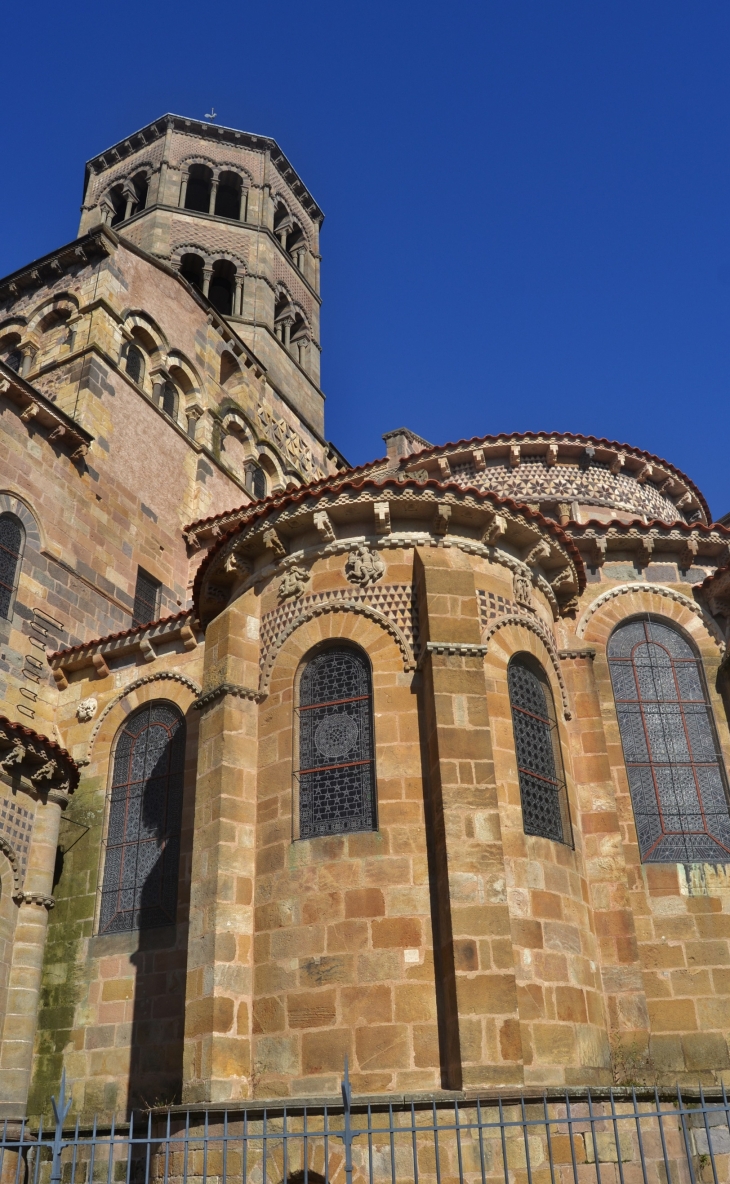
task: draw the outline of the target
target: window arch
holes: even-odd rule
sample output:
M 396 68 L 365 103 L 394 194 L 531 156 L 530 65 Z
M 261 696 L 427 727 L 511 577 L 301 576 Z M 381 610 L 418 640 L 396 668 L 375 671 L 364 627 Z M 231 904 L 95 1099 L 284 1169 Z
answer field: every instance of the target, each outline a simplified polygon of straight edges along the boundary
M 99 933 L 128 931 L 174 924 L 176 919 L 186 730 L 183 717 L 172 703 L 157 699 L 142 707 L 129 718 L 118 735 L 114 755 L 99 926 Z
M 25 534 L 22 524 L 15 514 L 3 513 L 0 517 L 0 619 L 10 619 L 14 594 L 18 581 Z
M 180 273 L 191 285 L 202 291 L 204 282 L 204 261 L 200 256 L 192 253 L 185 253 L 180 260 Z
M 299 839 L 377 829 L 376 809 L 374 743 L 372 708 L 372 681 L 369 661 L 363 652 L 353 646 L 336 645 L 323 649 L 306 662 L 299 681 L 298 723 L 299 727 L 299 769 L 297 775 L 299 795 Z
M 617 714 L 641 854 L 642 862 L 730 862 L 730 819 L 727 780 L 701 661 L 681 631 L 668 620 L 647 617 L 630 619 L 618 625 L 609 639 L 608 657 Z
M 528 653 L 514 655 L 508 666 L 508 682 L 524 829 L 525 833 L 572 845 L 572 833 L 553 696 L 548 679 L 541 665 Z
M 209 214 L 212 188 L 213 173 L 209 167 L 201 164 L 192 164 L 188 173 L 184 207 L 186 209 Z
M 144 356 L 141 349 L 134 344 L 130 344 L 127 349 L 126 358 L 125 369 L 132 381 L 141 386 L 144 375 Z
M 262 500 L 266 497 L 267 491 L 267 484 L 265 472 L 261 467 L 253 461 L 249 461 L 246 465 L 245 470 L 245 485 L 248 492 L 251 493 L 256 500 Z
M 215 203 L 215 215 L 229 219 L 236 220 L 241 220 L 242 194 L 242 181 L 239 175 L 230 171 L 224 171 L 219 174 Z
M 213 266 L 208 295 L 210 301 L 217 310 L 224 316 L 229 316 L 233 314 L 233 310 L 236 270 L 234 265 L 226 260 L 217 260 Z

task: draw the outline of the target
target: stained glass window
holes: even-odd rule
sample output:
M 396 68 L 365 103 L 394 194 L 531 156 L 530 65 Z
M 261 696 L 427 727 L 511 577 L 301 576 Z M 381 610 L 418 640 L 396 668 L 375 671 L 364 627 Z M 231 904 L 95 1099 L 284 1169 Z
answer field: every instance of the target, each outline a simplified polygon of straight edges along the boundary
M 23 541 L 23 529 L 19 520 L 13 514 L 2 514 L 0 518 L 0 618 L 8 619 L 10 615 L 11 605 L 17 577 Z
M 133 626 L 146 624 L 157 619 L 159 611 L 160 583 L 141 568 L 138 568 L 133 609 Z
M 572 845 L 572 834 L 553 699 L 548 680 L 539 663 L 528 654 L 514 656 L 508 667 L 508 681 L 524 828 L 525 833 Z
M 730 824 L 726 775 L 700 660 L 680 631 L 667 621 L 650 618 L 630 620 L 618 626 L 610 638 L 608 649 L 609 665 L 642 862 L 728 862 L 730 858 Z
M 353 647 L 327 648 L 310 660 L 302 673 L 299 689 L 299 838 L 376 829 L 375 770 L 372 713 L 372 693 L 370 667 L 366 655 Z
M 128 931 L 174 924 L 176 916 L 185 746 L 185 724 L 178 710 L 169 702 L 153 701 L 131 716 L 118 737 L 114 759 L 99 927 L 99 933 Z

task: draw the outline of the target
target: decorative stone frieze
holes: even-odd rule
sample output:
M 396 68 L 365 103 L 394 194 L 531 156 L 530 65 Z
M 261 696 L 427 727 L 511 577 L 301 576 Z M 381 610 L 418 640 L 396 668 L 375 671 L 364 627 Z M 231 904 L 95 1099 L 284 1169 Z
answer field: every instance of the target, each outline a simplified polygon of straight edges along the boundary
M 283 601 L 301 596 L 306 588 L 310 578 L 310 574 L 308 570 L 302 567 L 296 565 L 287 569 L 284 573 L 279 584 L 278 593 L 280 601 Z
M 366 544 L 357 544 L 350 552 L 345 569 L 346 576 L 350 582 L 363 586 L 377 582 L 385 572 L 385 565 L 377 552 L 371 551 Z
M 79 779 L 79 770 L 76 763 L 67 751 L 54 741 L 4 716 L 0 716 L 0 769 L 6 780 L 17 783 L 43 796 L 52 791 L 62 794 L 65 801 L 77 786 Z

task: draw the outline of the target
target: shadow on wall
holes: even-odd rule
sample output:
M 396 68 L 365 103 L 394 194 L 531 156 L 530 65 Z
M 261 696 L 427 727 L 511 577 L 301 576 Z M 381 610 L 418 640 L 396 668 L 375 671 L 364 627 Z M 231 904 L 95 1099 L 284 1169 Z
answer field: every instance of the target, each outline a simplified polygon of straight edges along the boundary
M 129 718 L 117 742 L 114 759 L 100 923 L 100 933 L 137 932 L 138 946 L 129 959 L 135 970 L 131 1025 L 127 1112 L 180 1102 L 182 1085 L 189 873 L 193 828 L 183 822 L 187 723 L 173 703 L 153 701 Z M 195 731 L 197 721 L 191 721 L 190 733 Z

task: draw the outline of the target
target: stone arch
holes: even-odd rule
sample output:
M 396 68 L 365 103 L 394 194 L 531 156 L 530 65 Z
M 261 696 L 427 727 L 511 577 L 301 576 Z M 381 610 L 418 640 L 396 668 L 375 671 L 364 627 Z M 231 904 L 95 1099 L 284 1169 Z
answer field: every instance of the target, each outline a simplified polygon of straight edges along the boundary
M 274 205 L 274 234 L 277 235 L 276 214 L 277 206 L 283 206 L 291 224 L 296 223 L 307 245 L 308 250 L 312 251 L 312 235 L 302 211 L 294 205 L 290 196 L 272 188 L 271 195 L 271 200 Z
M 482 641 L 487 646 L 491 638 L 499 629 L 512 625 L 526 628 L 539 638 L 546 651 L 560 690 L 564 719 L 568 722 L 572 717 L 572 712 L 569 705 L 567 691 L 560 666 L 560 661 L 555 644 L 548 631 L 538 618 L 524 614 L 506 614 L 495 619 L 482 634 Z
M 289 638 L 304 625 L 317 618 L 336 613 L 349 613 L 361 616 L 374 623 L 387 634 L 398 647 L 404 671 L 408 672 L 414 670 L 416 665 L 413 650 L 399 627 L 380 611 L 368 605 L 351 600 L 344 599 L 306 606 L 277 636 L 276 639 L 264 657 L 262 663 L 259 684 L 259 692 L 266 695 L 269 691 L 274 667 L 278 657 Z
M 129 706 L 128 712 L 155 697 L 166 697 L 176 703 L 185 713 L 201 693 L 201 686 L 191 678 L 176 671 L 160 671 L 135 680 L 123 689 L 106 704 L 95 723 L 89 739 L 85 758 L 77 763 L 81 766 L 89 765 L 93 752 L 96 760 L 101 754 L 94 752 L 97 739 L 104 726 L 104 735 L 101 742 L 103 747 L 107 747 L 107 756 L 119 726 L 127 714 L 121 707 L 125 699 L 140 692 L 134 704 Z M 118 720 L 107 725 L 107 721 L 116 708 L 120 708 Z M 179 689 L 165 687 L 165 683 L 179 684 Z M 153 687 L 157 683 L 163 683 L 162 688 Z
M 25 531 L 25 544 L 37 550 L 41 549 L 45 542 L 39 522 L 31 508 L 21 495 L 10 489 L 0 490 L 0 513 L 10 513 L 19 518 Z
M 136 330 L 145 335 L 154 345 L 154 351 L 150 351 L 147 345 L 148 352 L 158 352 L 162 354 L 170 347 L 166 335 L 157 322 L 148 314 L 142 310 L 133 310 L 129 309 L 123 315 L 123 331 L 133 336 Z
M 649 612 L 668 617 L 683 625 L 702 653 L 701 637 L 710 636 L 721 653 L 725 653 L 725 640 L 717 624 L 696 602 L 680 592 L 659 584 L 636 583 L 618 585 L 598 596 L 582 613 L 576 629 L 577 636 L 589 640 L 594 637 L 604 643 L 615 625 L 622 619 L 637 612 Z M 606 632 L 606 621 L 610 623 Z
M 78 299 L 71 292 L 63 292 L 52 296 L 42 302 L 31 314 L 28 320 L 29 331 L 43 333 L 49 326 L 44 325 L 47 319 L 52 316 L 57 320 L 67 320 L 78 312 Z

